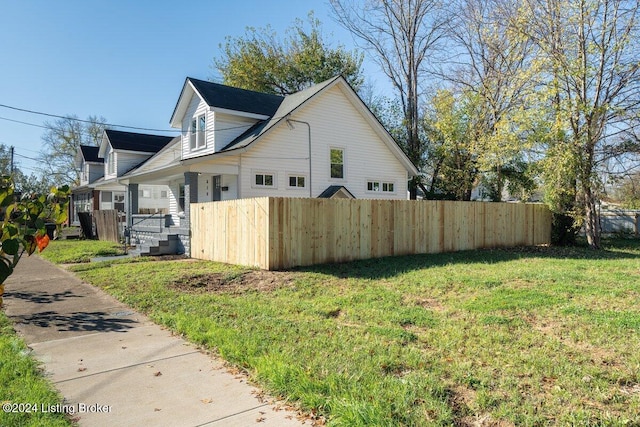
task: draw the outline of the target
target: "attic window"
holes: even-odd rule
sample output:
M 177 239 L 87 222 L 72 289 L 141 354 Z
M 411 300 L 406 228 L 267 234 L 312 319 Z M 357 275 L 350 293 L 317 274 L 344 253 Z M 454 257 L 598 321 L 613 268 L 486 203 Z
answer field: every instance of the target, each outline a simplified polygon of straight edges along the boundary
M 206 146 L 206 119 L 204 114 L 192 119 L 191 123 L 190 132 L 190 147 L 192 150 L 202 148 Z

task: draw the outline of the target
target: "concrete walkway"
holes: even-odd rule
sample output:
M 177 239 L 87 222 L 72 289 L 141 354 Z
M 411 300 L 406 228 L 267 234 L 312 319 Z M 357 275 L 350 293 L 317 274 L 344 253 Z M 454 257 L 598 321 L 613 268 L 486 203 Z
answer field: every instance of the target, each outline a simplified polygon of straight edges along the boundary
M 4 309 L 37 358 L 42 361 L 49 377 L 65 398 L 65 405 L 59 409 L 73 413 L 81 426 L 255 426 L 296 426 L 305 425 L 296 414 L 259 399 L 260 392 L 246 383 L 245 379 L 226 370 L 222 363 L 168 332 L 98 289 L 82 282 L 73 275 L 34 255 L 23 258 L 12 276 L 5 282 Z

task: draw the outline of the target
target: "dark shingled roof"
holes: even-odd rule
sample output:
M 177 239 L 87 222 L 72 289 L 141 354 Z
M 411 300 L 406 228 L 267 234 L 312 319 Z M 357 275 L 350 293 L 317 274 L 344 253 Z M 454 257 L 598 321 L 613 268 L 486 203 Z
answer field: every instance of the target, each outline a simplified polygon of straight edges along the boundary
M 104 159 L 98 157 L 99 147 L 93 146 L 81 145 L 80 148 L 85 162 L 104 163 Z
M 120 131 L 112 130 L 107 129 L 105 132 L 110 143 L 113 149 L 151 153 L 157 153 L 174 138 L 170 136 L 164 136 L 144 134 Z
M 347 193 L 353 198 L 355 199 L 355 197 L 346 187 L 339 185 L 331 185 L 321 193 L 318 197 L 319 198 L 330 198 L 343 188 L 346 193 Z
M 276 95 L 262 93 L 223 85 L 211 82 L 204 81 L 192 78 L 188 78 L 198 92 L 209 106 L 231 110 L 270 116 L 274 114 L 282 102 L 284 97 Z

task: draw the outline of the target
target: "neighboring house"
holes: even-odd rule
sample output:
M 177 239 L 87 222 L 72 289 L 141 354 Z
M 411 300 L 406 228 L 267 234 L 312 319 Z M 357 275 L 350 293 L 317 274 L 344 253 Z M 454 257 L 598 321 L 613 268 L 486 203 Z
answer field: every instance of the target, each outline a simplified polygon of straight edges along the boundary
M 91 212 L 99 208 L 100 193 L 91 185 L 104 176 L 104 160 L 98 157 L 99 148 L 94 146 L 88 146 L 82 145 L 76 154 L 75 163 L 76 168 L 80 171 L 80 179 L 79 186 L 72 189 L 70 204 L 71 222 L 75 224 L 79 224 L 78 212 Z
M 117 182 L 128 186 L 131 212 L 135 212 L 141 201 L 137 198 L 142 185 L 159 185 L 168 187 L 169 196 L 165 235 L 174 227 L 188 254 L 189 204 L 193 202 L 215 201 L 267 196 L 296 197 L 348 197 L 378 199 L 407 199 L 408 179 L 419 173 L 393 139 L 344 79 L 337 77 L 285 97 L 254 92 L 190 78 L 186 79 L 170 121 L 171 126 L 181 130 L 181 137 L 175 138 L 147 160 L 123 175 Z M 106 159 L 105 169 L 110 171 L 112 161 L 122 161 L 120 151 L 105 138 L 98 155 Z M 115 175 L 105 174 L 105 181 Z
M 115 209 L 125 213 L 126 202 L 125 197 L 127 187 L 120 182 L 120 178 L 127 172 L 143 163 L 169 143 L 172 137 L 136 133 L 111 130 L 105 130 L 99 147 L 87 146 L 81 146 L 76 157 L 76 166 L 80 171 L 80 185 L 72 190 L 72 208 L 74 222 L 78 221 L 77 213 L 103 209 Z M 135 213 L 167 213 L 169 208 L 169 190 L 166 186 L 144 185 L 139 187 L 138 204 Z

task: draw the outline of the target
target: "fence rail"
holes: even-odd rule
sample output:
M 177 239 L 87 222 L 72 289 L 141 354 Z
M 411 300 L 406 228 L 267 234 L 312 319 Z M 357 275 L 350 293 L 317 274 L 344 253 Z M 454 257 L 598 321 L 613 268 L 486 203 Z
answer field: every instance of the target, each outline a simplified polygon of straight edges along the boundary
M 339 262 L 396 255 L 446 252 L 470 249 L 545 244 L 550 243 L 551 215 L 546 206 L 538 204 L 432 201 L 277 198 L 257 198 L 218 202 L 191 204 L 191 257 L 259 267 L 265 269 L 279 269 L 330 262 Z

